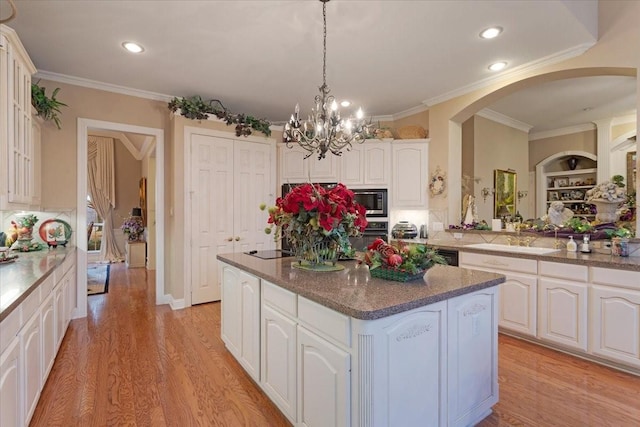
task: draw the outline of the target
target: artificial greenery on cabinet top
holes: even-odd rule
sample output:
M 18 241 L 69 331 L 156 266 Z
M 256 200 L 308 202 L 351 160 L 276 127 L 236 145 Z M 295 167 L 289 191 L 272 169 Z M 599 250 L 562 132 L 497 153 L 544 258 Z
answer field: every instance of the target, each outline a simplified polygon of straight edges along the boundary
M 259 119 L 252 116 L 239 113 L 230 113 L 219 100 L 214 100 L 204 101 L 199 95 L 186 98 L 175 98 L 168 103 L 168 108 L 173 112 L 180 111 L 181 116 L 194 120 L 206 120 L 211 114 L 222 120 L 228 125 L 235 125 L 235 130 L 236 136 L 247 136 L 252 134 L 252 129 L 261 132 L 267 136 L 271 135 L 270 127 L 271 123 L 265 119 Z
M 46 94 L 46 89 L 38 85 L 38 83 L 32 83 L 31 88 L 31 100 L 32 106 L 37 110 L 37 115 L 48 121 L 53 121 L 58 129 L 61 129 L 61 122 L 59 116 L 61 106 L 67 106 L 66 104 L 56 99 L 58 93 L 61 88 L 56 88 L 52 93 L 50 98 Z

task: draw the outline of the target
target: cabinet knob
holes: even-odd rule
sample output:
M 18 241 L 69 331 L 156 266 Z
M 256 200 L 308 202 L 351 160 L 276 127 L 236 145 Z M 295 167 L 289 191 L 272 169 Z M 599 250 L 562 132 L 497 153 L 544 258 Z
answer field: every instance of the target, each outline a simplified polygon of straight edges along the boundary
M 238 237 L 237 235 L 235 238 L 235 241 L 239 241 L 240 239 L 239 235 Z
M 227 240 L 228 242 L 232 242 L 233 240 L 233 238 L 232 237 L 228 237 Z

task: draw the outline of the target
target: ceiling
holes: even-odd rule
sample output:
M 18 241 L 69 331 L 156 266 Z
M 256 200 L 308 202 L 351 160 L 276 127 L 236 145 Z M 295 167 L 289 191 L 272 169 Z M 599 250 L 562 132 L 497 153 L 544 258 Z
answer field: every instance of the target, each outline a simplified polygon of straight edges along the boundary
M 275 1 L 102 1 L 19 0 L 17 17 L 7 24 L 15 29 L 43 78 L 87 85 L 110 85 L 111 90 L 135 89 L 154 99 L 194 95 L 221 100 L 228 109 L 280 122 L 288 118 L 296 103 L 300 103 L 302 115 L 308 113 L 322 78 L 322 5 L 317 0 Z M 333 0 L 327 4 L 327 81 L 337 99 L 348 99 L 378 119 L 413 111 L 478 88 L 533 65 L 551 63 L 583 52 L 597 40 L 597 2 L 592 0 L 550 1 L 377 1 Z M 523 106 L 539 105 L 513 95 L 494 108 L 538 128 L 548 121 L 555 127 L 562 125 L 557 118 L 568 113 L 550 110 L 557 102 L 533 113 L 525 113 Z M 504 32 L 494 40 L 479 39 L 480 30 L 493 25 L 503 26 Z M 600 98 L 594 95 L 587 99 L 579 97 L 569 107 L 575 109 L 598 105 Z M 129 54 L 120 45 L 125 41 L 136 41 L 144 46 L 145 52 L 138 55 Z M 509 62 L 506 70 L 496 74 L 488 70 L 488 64 L 501 60 Z M 6 0 L 0 0 L 1 16 L 9 15 Z M 550 88 L 547 98 L 557 93 L 558 88 Z M 540 96 L 540 90 L 532 90 L 529 96 Z M 628 110 L 630 105 L 617 105 Z

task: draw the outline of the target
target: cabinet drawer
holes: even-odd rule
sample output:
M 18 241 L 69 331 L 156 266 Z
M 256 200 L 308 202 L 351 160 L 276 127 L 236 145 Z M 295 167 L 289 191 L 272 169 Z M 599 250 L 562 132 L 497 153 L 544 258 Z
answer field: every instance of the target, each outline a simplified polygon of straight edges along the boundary
M 54 282 L 54 279 L 52 274 L 51 274 L 41 283 L 40 287 L 41 293 L 41 298 L 44 302 L 45 298 L 50 295 L 52 291 Z
M 29 295 L 24 300 L 21 305 L 22 311 L 22 318 L 25 323 L 40 306 L 40 288 L 38 287 Z
M 350 318 L 347 316 L 325 307 L 303 297 L 299 297 L 298 302 L 298 317 L 301 322 L 305 322 L 307 327 L 317 330 L 347 347 L 351 346 L 350 331 Z
M 577 265 L 553 262 L 541 261 L 539 265 L 540 274 L 544 276 L 566 279 L 572 281 L 588 282 L 588 267 L 586 266 Z
M 62 271 L 65 275 L 73 265 L 75 261 L 74 256 L 74 254 L 67 254 L 62 266 L 63 267 Z
M 262 279 L 262 293 L 264 301 L 286 313 L 294 317 L 297 317 L 297 307 L 296 294 L 282 288 Z
M 482 267 L 486 269 L 493 269 L 498 270 L 520 272 L 532 274 L 537 274 L 537 261 L 532 259 L 515 258 L 502 256 L 498 256 L 474 253 L 466 252 L 460 252 L 460 264 Z
M 640 290 L 640 272 L 594 267 L 592 267 L 592 282 L 594 283 L 617 286 Z

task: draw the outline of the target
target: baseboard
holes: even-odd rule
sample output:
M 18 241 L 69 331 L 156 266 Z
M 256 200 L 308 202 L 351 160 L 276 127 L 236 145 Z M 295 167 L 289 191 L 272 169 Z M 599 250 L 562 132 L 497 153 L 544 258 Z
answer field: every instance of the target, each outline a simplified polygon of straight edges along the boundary
M 177 310 L 182 309 L 186 307 L 184 299 L 174 299 L 172 295 L 168 294 L 170 295 L 165 295 L 165 300 L 170 306 L 172 310 Z

